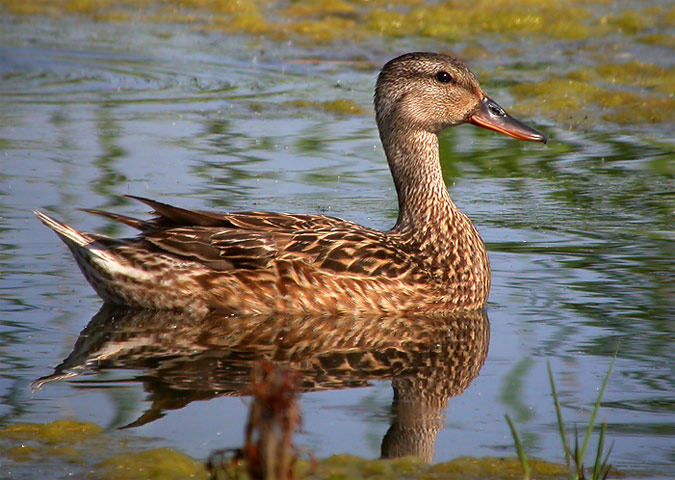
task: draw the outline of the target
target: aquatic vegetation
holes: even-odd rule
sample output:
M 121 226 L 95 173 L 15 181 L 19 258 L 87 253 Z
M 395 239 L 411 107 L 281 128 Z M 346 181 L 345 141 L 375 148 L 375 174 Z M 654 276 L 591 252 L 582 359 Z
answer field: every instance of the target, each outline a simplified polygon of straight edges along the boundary
M 598 410 L 616 358 L 616 352 L 605 376 L 594 406 L 581 447 L 578 442 L 579 438 L 576 428 L 574 434 L 574 449 L 572 450 L 567 439 L 566 429 L 563 420 L 558 396 L 552 371 L 549 362 L 547 367 L 561 440 L 567 469 L 568 480 L 586 480 L 586 471 L 583 463 L 590 438 L 593 431 Z M 595 459 L 590 478 L 594 480 L 604 480 L 609 473 L 611 466 L 608 461 L 611 450 L 604 454 L 604 443 L 607 423 L 603 422 L 599 433 Z M 525 453 L 514 425 L 509 416 L 504 415 L 509 426 L 523 471 L 525 480 L 530 480 L 532 471 L 531 462 Z M 571 465 L 572 460 L 575 466 Z
M 598 65 L 593 70 L 603 82 L 614 84 L 618 83 L 623 85 L 644 87 L 671 96 L 675 95 L 675 68 L 669 68 L 634 60 L 629 62 L 620 64 L 615 63 Z
M 380 1 L 346 0 L 333 1 L 321 0 L 310 2 L 218 0 L 168 0 L 164 2 L 143 1 L 73 0 L 67 2 L 31 0 L 21 3 L 3 0 L 0 5 L 14 15 L 55 15 L 74 14 L 112 20 L 135 19 L 170 22 L 186 22 L 198 24 L 208 29 L 218 29 L 287 38 L 295 35 L 301 40 L 328 42 L 335 40 L 359 40 L 375 35 L 396 37 L 411 35 L 447 40 L 465 40 L 476 35 L 493 34 L 506 37 L 542 36 L 568 40 L 577 40 L 617 33 L 635 35 L 649 32 L 652 28 L 672 26 L 675 8 L 653 7 L 608 14 L 593 4 L 604 5 L 604 1 L 586 2 L 579 0 L 567 0 L 556 2 L 542 2 L 534 0 L 478 0 L 471 2 L 459 0 L 448 0 L 432 4 L 416 0 Z
M 449 462 L 430 465 L 415 457 L 404 457 L 396 459 L 378 460 L 369 460 L 349 455 L 335 455 L 319 462 L 315 474 L 310 478 L 351 478 L 358 479 L 362 478 L 411 479 L 425 479 L 429 480 L 479 478 L 484 478 L 510 480 L 522 480 L 522 474 L 518 460 L 514 458 L 488 457 L 481 458 L 471 457 L 461 457 Z M 538 478 L 561 478 L 564 473 L 564 466 L 536 460 L 532 462 L 532 470 Z
M 297 108 L 308 108 L 344 115 L 359 115 L 365 113 L 365 109 L 358 104 L 348 99 L 337 99 L 330 101 L 322 101 L 296 100 L 288 102 L 288 105 Z
M 291 17 L 309 17 L 320 18 L 329 15 L 339 15 L 343 16 L 350 15 L 355 15 L 357 10 L 357 5 L 351 2 L 340 0 L 317 0 L 310 2 L 291 2 L 289 6 L 280 11 L 284 16 Z
M 150 1 L 72 0 L 65 2 L 34 0 L 23 2 L 0 0 L 0 10 L 14 15 L 81 16 L 107 22 L 142 21 L 184 24 L 192 29 L 260 36 L 275 41 L 288 41 L 312 46 L 362 42 L 378 39 L 419 39 L 455 45 L 460 41 L 463 49 L 455 53 L 467 58 L 506 57 L 516 58 L 523 53 L 512 46 L 500 53 L 496 53 L 505 42 L 532 41 L 558 42 L 550 48 L 570 47 L 568 55 L 574 56 L 581 50 L 596 57 L 596 66 L 578 68 L 567 73 L 556 70 L 531 72 L 536 79 L 518 83 L 511 89 L 520 99 L 518 113 L 544 116 L 571 127 L 583 127 L 601 121 L 622 125 L 666 123 L 675 121 L 675 69 L 630 58 L 622 64 L 613 60 L 611 51 L 625 48 L 616 39 L 669 48 L 675 44 L 672 28 L 675 23 L 675 7 L 656 4 L 639 7 L 608 8 L 606 1 L 565 0 L 557 2 L 543 2 L 535 0 L 447 0 L 430 4 L 419 0 L 374 1 L 356 0 L 297 2 L 282 0 L 182 0 Z M 330 103 L 295 105 L 301 108 L 315 108 L 342 114 L 362 114 L 362 108 L 344 99 Z
M 610 27 L 610 32 L 632 35 L 648 31 L 655 28 L 662 27 L 671 27 L 675 21 L 675 7 L 666 8 L 657 6 L 634 10 L 626 10 L 615 14 L 603 16 L 600 21 Z
M 675 35 L 664 33 L 657 33 L 653 34 L 648 34 L 640 37 L 636 40 L 641 43 L 665 47 L 670 48 L 675 48 Z
M 121 480 L 128 479 L 162 479 L 207 478 L 207 473 L 201 462 L 194 460 L 180 452 L 167 448 L 163 448 L 138 451 L 144 442 L 140 442 L 105 433 L 104 429 L 97 424 L 72 420 L 60 420 L 43 424 L 31 423 L 15 423 L 0 430 L 0 455 L 14 462 L 31 464 L 39 468 L 42 464 L 61 465 L 63 470 L 84 469 L 96 471 L 96 478 Z
M 625 63 L 600 64 L 594 67 L 574 70 L 564 75 L 554 75 L 541 81 L 520 83 L 512 87 L 511 91 L 522 101 L 514 109 L 523 114 L 533 114 L 541 111 L 558 122 L 564 122 L 572 125 L 591 124 L 599 119 L 621 124 L 673 122 L 675 118 L 675 68 L 643 63 L 637 60 Z
M 70 444 L 88 441 L 93 438 L 98 436 L 104 431 L 101 427 L 93 423 L 70 420 L 61 420 L 46 424 L 24 423 L 19 423 L 8 426 L 0 430 L 0 439 L 19 439 L 27 441 L 31 440 L 50 445 L 57 445 Z
M 157 448 L 140 452 L 125 452 L 101 462 L 96 468 L 97 478 L 104 480 L 142 480 L 147 479 L 180 480 L 188 478 L 197 480 L 209 478 L 202 463 L 191 458 L 175 450 L 167 448 Z
M 63 467 L 68 472 L 85 472 L 93 478 L 105 479 L 151 479 L 162 480 L 222 478 L 262 478 L 247 471 L 243 464 L 236 462 L 218 464 L 216 470 L 209 472 L 202 462 L 171 448 L 147 448 L 148 440 L 123 436 L 118 432 L 104 432 L 101 427 L 92 423 L 69 420 L 61 420 L 45 424 L 15 424 L 0 430 L 0 455 L 14 462 L 32 464 L 37 468 L 48 460 L 53 464 L 61 459 Z M 429 480 L 477 478 L 516 480 L 522 478 L 518 458 L 476 457 L 461 457 L 449 462 L 430 465 L 415 457 L 405 457 L 393 459 L 369 459 L 348 455 L 334 455 L 313 463 L 300 458 L 291 463 L 293 478 L 329 479 L 350 478 L 424 479 Z M 564 474 L 564 466 L 537 460 L 530 460 L 531 472 L 538 478 L 561 478 Z M 257 452 L 255 443 L 251 443 L 252 453 Z M 46 432 L 62 432 L 55 437 Z

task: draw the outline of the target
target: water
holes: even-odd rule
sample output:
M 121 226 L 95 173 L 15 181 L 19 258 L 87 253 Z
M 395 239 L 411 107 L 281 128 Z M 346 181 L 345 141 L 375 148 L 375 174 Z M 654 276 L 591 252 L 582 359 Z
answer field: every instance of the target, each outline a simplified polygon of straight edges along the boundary
M 79 228 L 117 236 L 131 233 L 123 227 L 79 211 L 77 207 L 102 208 L 137 216 L 147 209 L 119 195 L 136 194 L 191 208 L 327 213 L 381 229 L 389 229 L 396 217 L 395 195 L 371 114 L 345 115 L 295 105 L 292 101 L 348 99 L 369 110 L 376 67 L 400 51 L 431 47 L 423 42 L 364 45 L 351 52 L 339 48 L 317 63 L 299 60 L 322 57 L 321 47 L 299 47 L 244 37 L 194 33 L 177 25 L 94 24 L 86 21 L 31 19 L 13 22 L 3 18 L 0 31 L 0 413 L 1 425 L 75 418 L 113 429 L 137 421 L 152 405 L 145 379 L 147 364 L 56 382 L 33 394 L 28 384 L 47 374 L 70 353 L 79 333 L 102 306 L 60 241 L 30 213 L 38 207 Z M 494 281 L 488 310 L 491 341 L 484 367 L 462 395 L 450 398 L 436 439 L 434 461 L 447 461 L 460 456 L 514 455 L 504 413 L 512 416 L 530 455 L 554 461 L 563 461 L 545 365 L 553 366 L 566 422 L 584 428 L 615 349 L 620 348 L 598 419 L 608 422 L 608 439 L 615 443 L 610 460 L 618 469 L 668 478 L 672 473 L 674 423 L 673 408 L 673 172 L 672 123 L 620 127 L 606 122 L 572 129 L 540 114 L 532 122 L 552 137 L 548 146 L 527 145 L 467 126 L 442 134 L 443 169 L 452 197 L 477 225 L 489 249 Z M 341 452 L 379 458 L 381 441 L 391 422 L 392 382 L 374 377 L 369 386 L 305 393 L 302 398 L 303 428 L 296 441 L 321 457 Z M 247 407 L 238 397 L 220 396 L 189 402 L 125 433 L 202 458 L 214 449 L 241 445 Z M 517 103 L 497 78 L 482 84 L 505 108 Z M 503 80 L 523 75 L 518 58 L 502 57 Z M 476 71 L 493 69 L 494 59 L 471 62 Z M 366 58 L 368 62 L 333 62 L 335 58 Z

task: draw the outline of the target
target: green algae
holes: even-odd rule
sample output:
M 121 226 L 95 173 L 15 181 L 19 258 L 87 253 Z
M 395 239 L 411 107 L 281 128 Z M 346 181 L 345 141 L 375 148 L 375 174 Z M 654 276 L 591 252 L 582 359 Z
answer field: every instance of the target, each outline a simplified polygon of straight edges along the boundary
M 607 17 L 606 22 L 618 30 L 619 32 L 632 35 L 651 27 L 650 23 L 647 18 L 636 11 L 626 11 L 614 16 Z
M 24 2 L 1 0 L 0 7 L 15 15 L 79 15 L 114 21 L 123 21 L 131 18 L 161 22 L 198 24 L 208 30 L 219 30 L 266 35 L 278 39 L 294 37 L 301 41 L 328 43 L 337 40 L 357 41 L 374 36 L 397 37 L 413 35 L 441 40 L 463 40 L 490 35 L 514 38 L 542 36 L 564 40 L 582 40 L 615 33 L 635 35 L 670 26 L 675 15 L 672 8 L 654 7 L 637 10 L 627 10 L 614 14 L 604 14 L 601 9 L 591 9 L 592 3 L 603 5 L 603 1 L 562 0 L 557 2 L 543 2 L 535 0 L 476 0 L 472 2 L 448 0 L 433 4 L 414 0 L 403 1 L 321 0 L 310 2 L 215 0 L 169 0 L 162 2 L 122 0 L 74 0 L 63 2 L 52 0 L 28 0 Z
M 389 11 L 378 8 L 369 12 L 365 19 L 365 24 L 367 29 L 372 32 L 379 35 L 385 35 L 391 37 L 402 37 L 410 34 L 406 21 L 406 15 L 400 12 L 394 11 Z
M 366 113 L 365 109 L 358 104 L 348 99 L 337 99 L 335 100 L 319 102 L 321 101 L 297 100 L 287 102 L 286 104 L 296 108 L 308 109 L 306 108 L 342 115 L 361 115 Z
M 83 449 L 93 452 L 103 437 L 103 428 L 91 422 L 81 422 L 73 420 L 61 420 L 46 424 L 26 423 L 19 423 L 8 426 L 0 430 L 0 454 L 17 463 L 30 464 L 41 464 L 46 459 L 57 460 L 65 465 L 85 465 L 86 461 L 82 454 Z
M 15 446 L 8 449 L 3 452 L 15 462 L 27 462 L 31 461 L 34 454 L 38 451 L 36 448 L 29 445 L 21 444 Z
M 591 36 L 594 32 L 590 25 L 593 14 L 584 8 L 572 6 L 575 2 L 535 2 L 527 0 L 509 0 L 489 1 L 479 0 L 475 2 L 446 1 L 435 5 L 425 5 L 403 12 L 399 9 L 376 8 L 365 14 L 365 29 L 384 36 L 397 37 L 412 35 L 447 40 L 464 40 L 490 34 L 509 37 L 531 35 L 535 36 L 544 35 L 556 38 L 575 40 Z M 582 21 L 590 21 L 588 25 Z
M 356 36 L 363 38 L 356 29 L 355 31 L 356 24 L 355 20 L 329 15 L 319 20 L 315 19 L 299 20 L 291 25 L 290 30 L 304 39 L 307 42 L 318 43 L 327 43 L 344 37 L 347 31 L 353 31 Z
M 520 114 L 539 115 L 573 126 L 600 120 L 621 125 L 636 123 L 650 124 L 673 121 L 673 97 L 675 93 L 675 74 L 672 68 L 636 60 L 620 63 L 609 63 L 612 52 L 622 48 L 615 36 L 641 43 L 672 48 L 675 40 L 670 30 L 675 24 L 675 7 L 656 5 L 607 11 L 607 1 L 562 0 L 557 2 L 542 2 L 538 0 L 447 0 L 432 4 L 418 0 L 316 0 L 309 3 L 277 0 L 168 0 L 161 2 L 146 0 L 71 0 L 64 2 L 53 0 L 28 0 L 24 2 L 0 0 L 0 10 L 16 15 L 78 15 L 111 22 L 133 20 L 187 24 L 193 29 L 259 35 L 274 40 L 288 40 L 316 46 L 338 42 L 359 42 L 374 38 L 413 38 L 462 44 L 462 59 L 512 59 L 522 55 L 523 51 L 512 47 L 497 53 L 481 46 L 487 44 L 498 45 L 504 40 L 555 40 L 563 43 L 565 55 L 578 56 L 579 50 L 596 58 L 599 64 L 563 73 L 556 71 L 534 73 L 545 76 L 537 81 L 525 81 L 512 87 L 512 91 L 522 102 L 515 111 Z M 347 99 L 328 102 L 295 102 L 295 108 L 311 108 L 341 115 L 364 114 L 363 108 Z M 252 111 L 261 111 L 257 105 L 251 105 Z M 483 81 L 490 76 L 480 75 Z
M 591 12 L 581 7 L 575 7 L 573 2 L 544 2 L 501 0 L 493 2 L 479 0 L 475 2 L 444 2 L 431 9 L 424 8 L 411 12 L 410 16 L 414 17 L 420 25 L 420 33 L 424 36 L 440 37 L 455 40 L 460 40 L 470 36 L 492 34 L 503 36 L 532 36 L 543 35 L 574 40 L 586 38 L 592 34 L 590 27 L 581 22 L 591 18 Z
M 186 455 L 169 448 L 158 448 L 136 453 L 123 453 L 115 456 L 99 464 L 97 470 L 97 477 L 103 480 L 147 480 L 154 479 L 181 480 L 189 478 L 194 479 L 203 479 L 210 478 L 202 462 L 197 461 Z
M 513 109 L 523 114 L 534 114 L 542 111 L 555 120 L 572 124 L 577 124 L 587 120 L 594 121 L 599 119 L 619 124 L 675 122 L 675 69 L 634 61 L 624 63 L 601 64 L 594 67 L 574 70 L 565 75 L 553 76 L 537 82 L 525 82 L 512 86 L 511 91 L 523 101 Z
M 626 10 L 617 14 L 604 16 L 600 19 L 601 23 L 607 26 L 610 32 L 631 35 L 635 35 L 639 33 L 648 31 L 655 28 L 665 28 L 672 27 L 675 23 L 675 6 L 668 9 L 656 6 L 657 7 L 650 7 L 639 10 Z
M 675 95 L 675 68 L 644 63 L 636 60 L 623 63 L 616 63 L 600 64 L 594 67 L 575 70 L 567 74 L 564 78 L 589 83 L 603 83 L 607 85 L 617 85 L 632 88 L 642 87 L 655 92 L 663 93 L 669 96 Z
M 41 442 L 52 445 L 59 444 L 67 444 L 87 441 L 100 435 L 103 431 L 101 427 L 93 423 L 87 422 L 80 422 L 72 420 L 60 420 L 46 424 L 22 423 L 13 424 L 0 430 L 0 438 L 9 439 L 31 440 Z
M 318 462 L 315 474 L 311 477 L 325 479 L 351 479 L 374 478 L 390 479 L 403 478 L 426 478 L 430 470 L 430 466 L 417 457 L 405 457 L 393 459 L 382 459 L 370 460 L 355 456 L 341 454 L 343 455 L 334 455 Z
M 352 2 L 340 0 L 315 0 L 311 2 L 303 2 L 291 3 L 291 5 L 281 11 L 282 15 L 288 17 L 311 17 L 319 19 L 327 15 L 356 15 L 356 5 Z
M 642 122 L 655 124 L 656 123 L 675 122 L 675 98 L 647 98 L 627 92 L 624 92 L 618 95 L 608 94 L 609 100 L 614 103 L 613 108 L 609 112 L 602 114 L 602 119 L 618 124 L 629 125 Z M 600 96 L 595 98 L 600 102 L 604 101 L 605 96 Z
M 660 46 L 671 48 L 675 48 L 675 35 L 668 34 L 664 33 L 657 33 L 653 34 L 649 34 L 641 36 L 637 40 L 638 42 L 651 45 Z
M 105 433 L 103 428 L 91 422 L 81 422 L 73 420 L 61 420 L 45 424 L 27 423 L 19 423 L 8 426 L 0 430 L 0 455 L 18 464 L 40 466 L 46 462 L 61 469 L 70 471 L 74 468 L 79 468 L 83 471 L 94 472 L 95 478 L 108 479 L 160 479 L 209 478 L 202 462 L 193 459 L 177 451 L 165 448 L 137 451 L 139 447 L 143 447 L 144 440 L 122 438 L 116 433 Z
M 189 478 L 196 479 L 207 479 L 209 475 L 203 462 L 170 448 L 147 448 L 145 440 L 134 437 L 124 437 L 118 432 L 106 432 L 94 423 L 62 420 L 44 424 L 25 423 L 12 425 L 0 430 L 0 453 L 6 458 L 18 465 L 39 466 L 48 460 L 50 464 L 71 472 L 77 467 L 89 477 L 105 480 L 145 479 L 172 480 Z M 299 458 L 294 468 L 296 478 L 329 479 L 445 479 L 487 478 L 511 480 L 521 477 L 517 458 L 484 458 L 462 457 L 450 462 L 430 465 L 415 457 L 405 457 L 392 459 L 366 459 L 350 455 L 334 455 L 325 459 L 311 462 Z M 539 478 L 562 478 L 563 466 L 542 461 L 532 460 L 532 471 Z M 234 471 L 230 465 L 220 471 L 244 480 L 248 477 L 241 465 Z
M 510 480 L 518 480 L 524 477 L 519 459 L 515 458 L 491 457 L 480 458 L 470 457 L 460 457 L 450 462 L 433 465 L 430 469 L 434 474 L 439 474 L 441 478 L 488 478 Z M 535 459 L 529 459 L 531 476 L 537 478 L 560 478 L 566 476 L 566 471 L 563 466 Z
M 656 90 L 671 96 L 675 95 L 675 68 L 668 68 L 656 65 L 643 63 L 638 61 L 632 61 L 621 64 L 606 64 L 595 67 L 595 70 L 602 80 L 613 84 L 618 83 L 630 86 L 640 86 Z
M 675 121 L 675 98 L 642 96 L 632 92 L 616 91 L 590 86 L 578 94 L 557 90 L 560 87 L 576 87 L 573 81 L 550 80 L 536 83 L 523 83 L 511 89 L 517 96 L 531 97 L 533 91 L 546 91 L 539 96 L 523 101 L 512 109 L 522 115 L 534 115 L 542 112 L 559 123 L 571 126 L 593 125 L 599 119 L 619 124 L 660 123 Z
M 418 458 L 414 457 L 404 457 L 396 459 L 365 460 L 359 457 L 347 455 L 335 455 L 319 462 L 315 473 L 311 478 L 332 479 L 360 479 L 365 478 L 394 479 L 417 478 L 430 480 L 443 479 L 489 478 L 493 479 L 516 480 L 522 478 L 522 470 L 518 458 L 502 458 L 488 457 L 484 458 L 462 457 L 449 462 L 428 465 Z M 532 474 L 538 478 L 563 478 L 566 472 L 563 466 L 539 460 L 532 460 Z

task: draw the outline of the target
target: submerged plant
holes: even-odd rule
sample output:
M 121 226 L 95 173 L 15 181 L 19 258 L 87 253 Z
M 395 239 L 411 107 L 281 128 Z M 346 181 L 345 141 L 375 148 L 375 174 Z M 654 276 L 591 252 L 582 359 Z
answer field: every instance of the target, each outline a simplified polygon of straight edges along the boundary
M 583 464 L 587 448 L 594 426 L 598 410 L 616 358 L 616 352 L 610 364 L 597 397 L 581 447 L 579 445 L 579 438 L 576 425 L 574 431 L 574 450 L 570 448 L 560 408 L 560 404 L 550 363 L 546 362 L 556 413 L 568 474 L 569 480 L 604 480 L 608 476 L 611 466 L 608 462 L 612 447 L 604 455 L 604 443 L 606 431 L 606 422 L 602 422 L 599 435 L 594 464 L 589 477 L 586 476 L 586 471 Z M 525 480 L 530 480 L 530 470 L 528 460 L 521 443 L 516 430 L 508 414 L 504 416 L 509 426 L 524 473 Z

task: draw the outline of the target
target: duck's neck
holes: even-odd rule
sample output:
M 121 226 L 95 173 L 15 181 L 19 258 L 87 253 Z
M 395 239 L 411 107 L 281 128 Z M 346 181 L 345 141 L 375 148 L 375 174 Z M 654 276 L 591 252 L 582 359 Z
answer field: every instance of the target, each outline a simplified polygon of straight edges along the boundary
M 381 137 L 395 182 L 399 201 L 399 214 L 397 222 L 391 233 L 400 235 L 409 248 L 417 251 L 416 258 L 423 263 L 433 279 L 443 286 L 451 303 L 466 308 L 476 308 L 484 306 L 487 299 L 490 284 L 489 263 L 487 253 L 479 234 L 469 219 L 455 205 L 450 198 L 443 179 L 439 158 L 438 137 L 433 133 L 394 128 L 381 130 Z
M 439 235 L 447 234 L 447 228 L 453 218 L 461 214 L 451 200 L 444 182 L 440 165 L 438 135 L 425 131 L 414 131 L 403 129 L 383 130 L 382 140 L 398 194 L 399 210 L 398 218 L 394 231 L 407 234 L 421 239 L 431 234 Z

